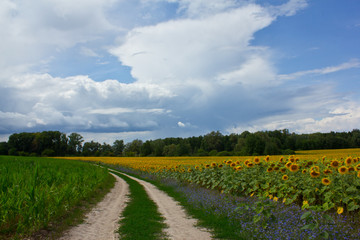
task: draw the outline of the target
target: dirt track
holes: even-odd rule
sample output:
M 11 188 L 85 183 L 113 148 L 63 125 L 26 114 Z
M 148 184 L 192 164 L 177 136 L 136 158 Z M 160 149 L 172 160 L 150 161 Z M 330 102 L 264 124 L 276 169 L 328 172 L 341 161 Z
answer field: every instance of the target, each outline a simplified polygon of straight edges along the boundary
M 104 198 L 91 212 L 87 214 L 84 223 L 72 228 L 67 232 L 64 235 L 60 240 L 109 240 L 118 239 L 118 234 L 114 231 L 117 231 L 119 227 L 118 222 L 123 209 L 126 205 L 127 196 L 129 189 L 127 183 L 119 177 L 113 174 L 116 179 L 115 186 L 111 190 Z
M 114 175 L 117 180 L 114 187 L 97 206 L 87 215 L 84 223 L 69 230 L 60 240 L 108 240 L 117 239 L 120 237 L 114 232 L 119 228 L 118 224 L 119 218 L 126 204 L 128 191 L 128 186 L 124 180 L 119 177 Z M 206 230 L 195 227 L 196 220 L 188 217 L 180 205 L 165 193 L 157 189 L 154 185 L 136 178 L 123 174 L 137 181 L 142 185 L 143 185 L 150 198 L 157 204 L 159 212 L 164 216 L 165 222 L 169 227 L 164 230 L 171 240 L 206 240 L 211 239 L 211 234 Z

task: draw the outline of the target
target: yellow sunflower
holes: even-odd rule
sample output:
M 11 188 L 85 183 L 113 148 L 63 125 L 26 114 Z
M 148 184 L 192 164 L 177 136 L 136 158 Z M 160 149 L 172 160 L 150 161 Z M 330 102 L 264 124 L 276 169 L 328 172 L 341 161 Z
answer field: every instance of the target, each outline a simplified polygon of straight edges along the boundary
M 327 186 L 331 184 L 331 180 L 327 178 L 323 178 L 322 180 L 322 184 L 323 184 Z
M 319 166 L 314 166 L 310 168 L 310 171 L 313 171 L 320 172 L 320 170 Z
M 254 163 L 257 164 L 261 163 L 260 162 L 260 158 L 259 157 L 255 157 L 254 159 Z
M 292 164 L 289 168 L 290 171 L 293 172 L 297 172 L 299 169 L 300 168 L 298 164 Z
M 216 161 L 215 163 L 214 161 L 212 164 L 211 162 L 211 167 L 216 167 L 217 165 Z
M 337 168 L 338 168 L 340 164 L 339 162 L 340 161 L 335 160 L 331 161 L 330 165 L 332 166 L 330 167 Z
M 337 209 L 337 213 L 340 214 L 342 214 L 344 210 L 343 207 L 338 207 Z
M 345 161 L 345 163 L 348 167 L 349 166 L 353 163 L 353 161 L 351 157 L 347 157 Z
M 327 175 L 332 173 L 332 170 L 328 169 L 326 169 L 322 172 L 325 172 L 323 173 Z
M 254 166 L 254 163 L 249 162 L 247 165 L 248 168 L 249 166 L 249 168 Z
M 302 172 L 304 174 L 308 171 L 305 169 L 303 169 Z
M 310 174 L 312 178 L 316 178 L 320 176 L 320 172 L 314 171 L 314 170 L 310 172 Z
M 267 172 L 272 172 L 273 170 L 273 168 L 269 167 L 268 169 L 267 167 Z
M 280 168 L 280 172 L 285 173 L 286 172 L 286 168 Z
M 357 165 L 356 165 L 355 169 L 357 170 L 355 171 L 360 171 L 360 164 L 359 164 Z
M 344 173 L 345 175 L 348 171 L 348 168 L 344 166 L 343 166 L 339 168 L 338 167 L 338 172 L 343 175 Z
M 289 177 L 287 175 L 283 175 L 282 178 L 282 180 L 286 181 L 286 179 L 287 181 Z

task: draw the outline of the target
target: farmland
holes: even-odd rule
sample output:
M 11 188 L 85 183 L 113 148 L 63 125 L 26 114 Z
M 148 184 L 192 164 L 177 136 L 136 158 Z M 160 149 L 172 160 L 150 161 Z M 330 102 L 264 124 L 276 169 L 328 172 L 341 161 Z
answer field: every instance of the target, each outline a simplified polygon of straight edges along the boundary
M 89 198 L 97 188 L 105 187 L 105 183 L 113 182 L 106 170 L 80 162 L 41 158 L 31 158 L 3 156 L 0 159 L 0 237 L 13 236 L 16 232 L 17 236 L 28 235 L 46 227 L 54 221 L 61 219 L 81 201 Z
M 76 158 L 84 160 L 112 165 L 118 169 L 159 181 L 166 185 L 181 186 L 179 191 L 186 195 L 191 204 L 198 206 L 207 212 L 214 212 L 226 217 L 226 221 L 230 221 L 232 226 L 238 226 L 238 233 L 241 227 L 244 232 L 237 234 L 240 238 L 245 231 L 261 238 L 271 238 L 282 232 L 287 232 L 289 238 L 299 235 L 311 239 L 321 236 L 333 238 L 343 238 L 343 234 L 348 235 L 351 240 L 360 233 L 352 227 L 359 222 L 360 184 L 360 164 L 359 157 L 360 149 L 304 151 L 288 156 L 267 156 L 227 157 L 185 157 L 163 158 L 154 157 L 134 158 L 120 157 Z M 286 226 L 274 224 L 282 221 Z

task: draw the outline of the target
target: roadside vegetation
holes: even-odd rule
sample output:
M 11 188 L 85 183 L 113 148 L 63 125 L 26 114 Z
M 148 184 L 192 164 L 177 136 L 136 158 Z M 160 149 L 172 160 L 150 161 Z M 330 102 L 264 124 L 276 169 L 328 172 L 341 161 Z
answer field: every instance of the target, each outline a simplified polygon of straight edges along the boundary
M 120 223 L 119 233 L 120 239 L 129 240 L 139 239 L 155 240 L 166 239 L 163 229 L 167 226 L 163 223 L 164 219 L 160 214 L 157 209 L 157 205 L 150 199 L 145 190 L 143 186 L 136 181 L 124 175 L 114 171 L 112 172 L 125 180 L 129 186 L 130 193 L 128 202 L 122 214 L 122 218 L 119 223 Z
M 21 238 L 38 234 L 39 230 L 50 231 L 56 231 L 56 229 L 66 228 L 65 225 L 72 224 L 79 220 L 93 198 L 98 201 L 112 188 L 115 178 L 111 176 L 106 169 L 100 168 L 83 162 L 42 158 L 0 156 L 0 239 L 4 239 Z

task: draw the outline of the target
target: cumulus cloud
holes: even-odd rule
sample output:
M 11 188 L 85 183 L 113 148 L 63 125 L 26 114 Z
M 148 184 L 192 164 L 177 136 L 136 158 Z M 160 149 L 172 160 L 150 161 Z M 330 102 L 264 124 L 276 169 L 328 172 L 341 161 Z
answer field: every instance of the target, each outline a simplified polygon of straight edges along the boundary
M 69 132 L 81 132 L 90 141 L 101 133 L 97 139 L 108 142 L 121 138 L 127 139 L 198 135 L 214 130 L 226 130 L 230 131 L 287 128 L 300 131 L 318 131 L 329 129 L 342 121 L 352 126 L 359 122 L 358 109 L 355 103 L 336 95 L 336 86 L 306 85 L 300 87 L 288 86 L 287 82 L 306 75 L 329 74 L 342 70 L 360 67 L 357 59 L 339 65 L 281 75 L 273 64 L 273 52 L 266 46 L 255 46 L 252 42 L 257 32 L 269 26 L 280 16 L 291 16 L 308 5 L 305 0 L 291 0 L 279 6 L 262 6 L 253 1 L 217 0 L 143 0 L 137 1 L 89 0 L 74 4 L 68 0 L 45 1 L 39 0 L 30 2 L 5 0 L 0 2 L 0 27 L 4 37 L 0 41 L 0 67 L 2 71 L 0 75 L 0 134 L 22 131 L 37 131 L 53 129 Z M 35 73 L 30 68 L 51 61 L 56 54 L 70 48 L 88 58 L 99 58 L 103 53 L 98 49 L 106 49 L 119 60 L 121 64 L 130 67 L 134 82 L 121 84 L 121 79 L 104 79 L 100 83 L 84 75 L 57 77 L 43 71 Z M 150 15 L 160 11 L 157 7 L 165 2 L 177 7 L 173 16 L 146 19 L 145 14 L 149 7 Z M 123 4 L 140 7 L 132 12 L 109 20 L 111 8 L 120 9 Z M 132 14 L 129 23 L 114 22 Z M 111 47 L 104 47 L 104 42 L 111 42 L 118 37 Z M 123 25 L 130 28 L 125 36 Z M 138 17 L 139 21 L 130 21 Z

